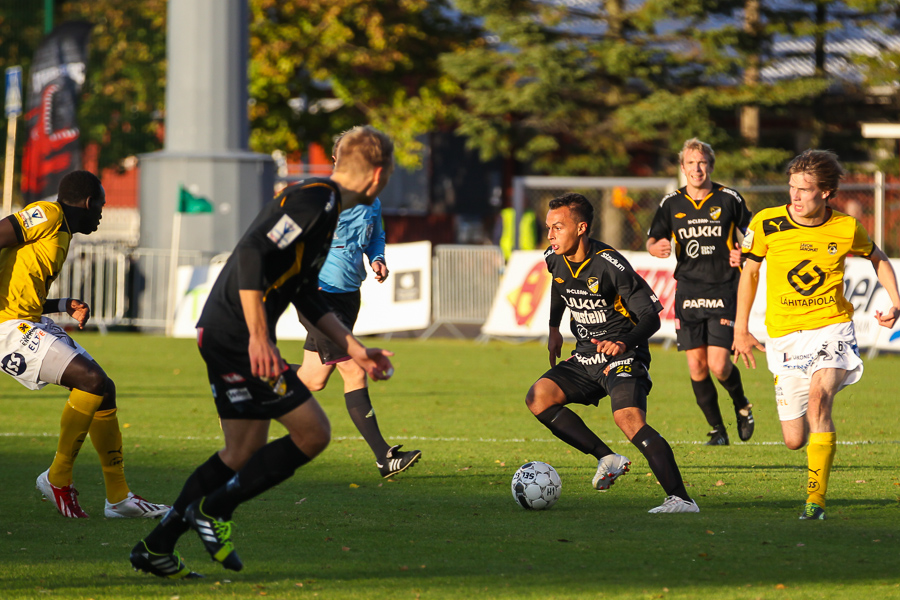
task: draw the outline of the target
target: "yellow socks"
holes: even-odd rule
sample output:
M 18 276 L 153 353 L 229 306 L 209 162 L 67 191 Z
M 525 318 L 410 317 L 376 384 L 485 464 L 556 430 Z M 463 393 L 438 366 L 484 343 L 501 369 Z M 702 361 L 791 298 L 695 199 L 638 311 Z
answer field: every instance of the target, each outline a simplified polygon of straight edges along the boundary
M 809 478 L 808 483 L 808 496 L 807 503 L 814 503 L 823 508 L 825 507 L 825 497 L 829 476 L 836 450 L 836 432 L 827 432 L 825 433 L 810 433 L 807 449 Z
M 107 410 L 97 411 L 90 426 L 89 433 L 93 445 L 99 456 L 104 477 L 107 499 L 112 505 L 125 499 L 130 491 L 125 479 L 122 446 L 122 438 L 117 417 L 117 408 Z
M 71 393 L 62 413 L 61 422 L 61 429 L 56 453 L 49 470 L 48 477 L 51 484 L 57 487 L 64 487 L 71 484 L 74 461 L 82 447 L 95 413 L 102 402 L 103 397 L 75 389 Z

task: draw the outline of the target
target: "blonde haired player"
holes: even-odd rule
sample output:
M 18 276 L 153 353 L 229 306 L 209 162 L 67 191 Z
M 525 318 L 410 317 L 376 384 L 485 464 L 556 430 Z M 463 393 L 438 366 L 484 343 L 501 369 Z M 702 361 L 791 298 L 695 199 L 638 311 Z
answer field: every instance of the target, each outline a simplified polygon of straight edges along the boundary
M 57 450 L 50 468 L 37 478 L 36 486 L 64 517 L 83 518 L 89 517 L 80 506 L 72 479 L 74 461 L 88 434 L 100 458 L 107 495 L 105 517 L 159 517 L 168 510 L 168 506 L 149 502 L 131 492 L 125 480 L 122 450 L 122 438 L 117 419 L 116 390 L 113 382 L 87 352 L 45 314 L 68 313 L 83 328 L 90 316 L 90 307 L 79 299 L 47 299 L 49 288 L 63 267 L 73 233 L 91 234 L 98 229 L 105 201 L 105 192 L 98 177 L 87 171 L 74 171 L 61 179 L 57 201 L 38 201 L 0 221 L 0 368 L 28 389 L 40 389 L 51 383 L 69 388 L 71 393 L 63 410 Z
M 900 300 L 895 273 L 885 253 L 873 243 L 863 226 L 854 218 L 830 208 L 827 201 L 836 194 L 843 171 L 836 155 L 831 151 L 807 150 L 792 160 L 786 171 L 790 176 L 790 204 L 761 210 L 751 222 L 742 247 L 747 260 L 740 278 L 733 350 L 749 366 L 755 367 L 753 347 L 766 352 L 769 370 L 775 375 L 775 393 L 785 446 L 796 450 L 808 443 L 808 497 L 800 520 L 825 520 L 825 497 L 836 446 L 836 433 L 831 411 L 836 393 L 859 380 L 863 371 L 852 321 L 853 307 L 843 295 L 845 258 L 851 253 L 871 260 L 879 281 L 891 298 L 892 305 L 885 313 L 875 312 L 878 324 L 891 329 L 900 314 Z M 765 348 L 748 330 L 749 314 L 757 289 L 762 260 L 768 260 L 766 324 L 769 339 Z

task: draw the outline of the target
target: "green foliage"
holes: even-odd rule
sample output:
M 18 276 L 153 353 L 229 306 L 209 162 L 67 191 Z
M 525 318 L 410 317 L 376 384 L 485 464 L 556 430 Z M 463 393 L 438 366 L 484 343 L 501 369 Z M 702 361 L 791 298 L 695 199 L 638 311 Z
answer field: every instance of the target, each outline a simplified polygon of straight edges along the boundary
M 454 121 L 455 109 L 450 101 L 458 89 L 441 71 L 436 58 L 442 53 L 451 53 L 477 32 L 467 21 L 448 18 L 446 0 L 291 0 L 251 0 L 251 148 L 265 153 L 277 149 L 295 152 L 314 140 L 329 148 L 335 134 L 365 121 L 385 130 L 396 140 L 398 163 L 409 167 L 419 163 L 421 146 L 415 137 Z M 302 99 L 299 105 L 289 103 L 294 98 Z
M 55 386 L 33 393 L 6 376 L 0 380 L 0 455 L 3 459 L 0 589 L 4 600 L 33 600 L 47 598 L 114 600 L 253 598 L 444 599 L 648 598 L 744 600 L 758 598 L 885 600 L 900 598 L 897 471 L 900 427 L 892 415 L 898 356 L 884 355 L 867 362 L 863 380 L 841 392 L 834 408 L 839 444 L 829 487 L 827 522 L 801 522 L 796 517 L 806 496 L 806 454 L 782 446 L 770 377 L 764 366 L 741 373 L 757 422 L 752 442 L 712 448 L 700 445 L 708 428 L 693 398 L 683 353 L 654 346 L 649 421 L 671 443 L 685 482 L 702 511 L 695 515 L 648 515 L 665 496 L 643 458 L 614 425 L 606 398 L 598 408 L 576 406 L 575 411 L 615 449 L 633 460 L 632 470 L 604 494 L 590 488 L 596 463 L 550 435 L 523 404 L 527 388 L 547 367 L 547 350 L 541 343 L 512 344 L 433 339 L 426 342 L 394 339 L 386 346 L 396 352 L 394 379 L 369 387 L 381 427 L 389 441 L 424 451 L 416 467 L 390 481 L 379 478 L 371 453 L 347 417 L 341 382 L 337 378 L 316 396 L 331 420 L 334 440 L 326 451 L 282 484 L 238 508 L 234 540 L 246 567 L 237 574 L 212 563 L 194 533 L 185 534 L 178 547 L 188 565 L 207 577 L 190 581 L 166 581 L 132 571 L 127 559 L 130 548 L 156 525 L 152 520 L 103 519 L 103 480 L 94 449 L 87 442 L 75 464 L 75 482 L 90 520 L 64 520 L 34 489 L 34 480 L 51 462 L 66 391 Z M 130 334 L 74 334 L 116 381 L 128 480 L 134 491 L 153 501 L 172 501 L 193 469 L 222 446 L 221 432 L 195 341 Z M 517 466 L 534 459 L 551 462 L 563 478 L 561 500 L 548 512 L 523 511 L 511 499 L 509 482 Z M 302 354 L 302 342 L 280 343 L 284 357 L 295 362 Z M 272 424 L 271 438 L 284 436 L 281 426 Z

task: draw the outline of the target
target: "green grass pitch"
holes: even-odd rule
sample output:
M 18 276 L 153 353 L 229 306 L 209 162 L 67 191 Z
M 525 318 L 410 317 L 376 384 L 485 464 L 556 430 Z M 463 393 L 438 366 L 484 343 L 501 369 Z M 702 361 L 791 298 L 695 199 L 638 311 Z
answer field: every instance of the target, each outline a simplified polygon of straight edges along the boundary
M 34 490 L 34 480 L 51 462 L 65 390 L 53 387 L 32 393 L 5 376 L 0 386 L 0 599 L 125 599 L 196 600 L 219 598 L 337 599 L 496 598 L 596 598 L 739 599 L 900 598 L 900 421 L 896 404 L 900 356 L 883 355 L 866 363 L 864 379 L 840 394 L 835 409 L 839 446 L 829 488 L 828 521 L 803 523 L 796 518 L 805 499 L 805 451 L 788 451 L 781 443 L 770 378 L 761 355 L 757 371 L 742 370 L 746 389 L 755 406 L 756 434 L 750 443 L 738 443 L 729 401 L 720 397 L 733 445 L 713 448 L 702 445 L 707 427 L 693 400 L 683 355 L 654 346 L 649 422 L 671 442 L 688 488 L 701 507 L 700 514 L 651 515 L 646 512 L 665 497 L 643 458 L 615 427 L 607 403 L 576 410 L 616 450 L 632 458 L 633 468 L 608 493 L 595 492 L 589 484 L 597 463 L 552 437 L 524 406 L 525 392 L 548 366 L 546 349 L 540 344 L 398 339 L 369 341 L 395 351 L 395 378 L 370 386 L 380 425 L 389 441 L 424 451 L 421 463 L 393 480 L 380 479 L 372 456 L 345 413 L 339 376 L 318 397 L 331 418 L 334 438 L 329 448 L 290 480 L 237 510 L 235 543 L 246 567 L 236 574 L 213 564 L 192 532 L 178 546 L 189 566 L 207 576 L 201 580 L 173 582 L 134 572 L 127 561 L 130 548 L 153 527 L 154 522 L 104 519 L 102 476 L 92 446 L 87 442 L 74 470 L 81 503 L 91 519 L 65 520 Z M 191 471 L 222 445 L 202 362 L 193 342 L 129 334 L 74 334 L 117 382 L 128 479 L 133 490 L 153 501 L 172 502 Z M 511 498 L 509 483 L 515 468 L 531 459 L 550 462 L 564 482 L 560 500 L 550 511 L 522 511 Z M 283 342 L 281 351 L 288 360 L 299 361 L 301 343 Z M 273 424 L 272 436 L 283 436 L 281 425 Z

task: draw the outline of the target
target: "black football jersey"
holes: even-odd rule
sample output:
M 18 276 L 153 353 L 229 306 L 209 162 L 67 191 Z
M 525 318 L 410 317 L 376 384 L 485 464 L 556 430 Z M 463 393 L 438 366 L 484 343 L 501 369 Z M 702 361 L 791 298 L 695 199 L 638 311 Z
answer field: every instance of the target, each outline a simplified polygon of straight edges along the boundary
M 311 178 L 288 187 L 263 208 L 239 241 L 213 286 L 197 325 L 238 340 L 250 339 L 239 294 L 240 289 L 262 291 L 269 332 L 273 340 L 276 322 L 292 302 L 312 324 L 329 311 L 318 290 L 318 276 L 328 252 L 341 208 L 340 193 L 335 183 L 325 178 Z
M 639 346 L 646 346 L 650 337 L 659 327 L 658 313 L 664 308 L 645 280 L 638 275 L 624 257 L 611 246 L 591 239 L 587 259 L 579 264 L 571 262 L 563 256 L 554 254 L 551 247 L 544 254 L 548 269 L 552 276 L 550 326 L 559 327 L 565 307 L 569 308 L 571 330 L 576 339 L 575 353 L 596 353 L 596 347 L 590 339 L 623 341 L 629 350 Z
M 686 194 L 686 188 L 682 188 L 665 196 L 660 203 L 649 230 L 649 237 L 657 239 L 674 238 L 673 253 L 677 260 L 674 276 L 677 281 L 701 284 L 735 283 L 740 275 L 739 268 L 729 267 L 729 252 L 737 244 L 736 231 L 745 232 L 751 217 L 745 201 L 735 190 L 713 183 L 712 191 L 702 200 L 697 201 Z

